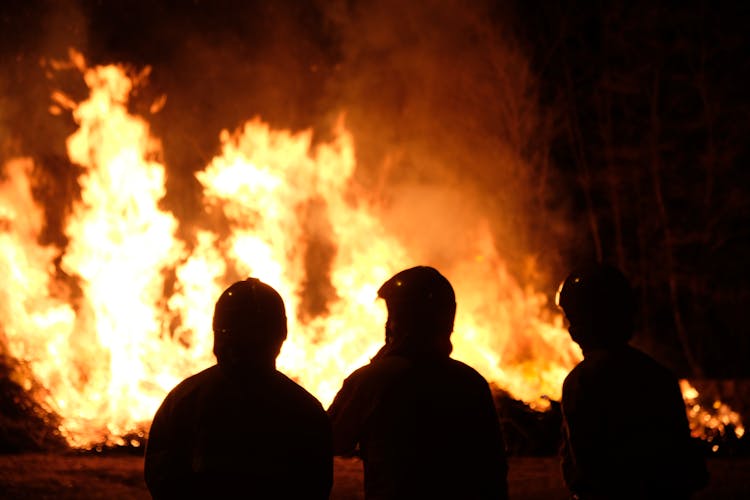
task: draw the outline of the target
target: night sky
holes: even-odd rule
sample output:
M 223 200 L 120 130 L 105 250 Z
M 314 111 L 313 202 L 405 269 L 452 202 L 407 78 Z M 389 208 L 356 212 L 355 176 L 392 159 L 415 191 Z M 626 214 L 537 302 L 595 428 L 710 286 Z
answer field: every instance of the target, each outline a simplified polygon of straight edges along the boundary
M 598 257 L 620 265 L 638 288 L 641 318 L 636 343 L 684 376 L 747 377 L 750 341 L 745 311 L 750 303 L 748 258 L 750 217 L 748 136 L 750 115 L 747 23 L 750 11 L 743 2 L 614 2 L 557 1 L 553 2 L 429 2 L 303 1 L 9 1 L 0 5 L 0 160 L 19 154 L 34 156 L 51 181 L 36 194 L 50 206 L 65 207 L 76 195 L 75 171 L 68 166 L 63 141 L 76 127 L 70 118 L 49 119 L 49 93 L 57 87 L 78 98 L 86 94 L 79 75 L 60 73 L 48 78 L 49 60 L 66 58 L 69 46 L 81 51 L 91 65 L 115 62 L 152 69 L 148 84 L 130 102 L 134 112 L 146 115 L 150 104 L 160 95 L 168 96 L 163 111 L 148 118 L 164 145 L 165 163 L 169 166 L 166 204 L 183 223 L 199 224 L 198 187 L 191 173 L 205 165 L 218 148 L 218 133 L 259 115 L 276 128 L 311 129 L 323 141 L 343 110 L 357 143 L 358 179 L 364 186 L 383 174 L 382 163 L 392 150 L 404 151 L 389 178 L 389 187 L 416 183 L 462 185 L 492 217 L 498 247 L 519 280 L 550 291 L 578 263 Z M 47 240 L 60 241 L 60 220 L 49 214 Z M 529 271 L 530 256 L 541 272 Z

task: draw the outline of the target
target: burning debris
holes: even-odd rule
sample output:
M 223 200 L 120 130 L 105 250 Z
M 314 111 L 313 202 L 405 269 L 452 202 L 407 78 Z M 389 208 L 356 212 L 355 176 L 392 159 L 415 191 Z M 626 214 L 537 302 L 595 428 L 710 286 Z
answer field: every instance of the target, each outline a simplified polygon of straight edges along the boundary
M 56 91 L 53 120 L 70 112 L 77 128 L 65 142 L 71 169 L 77 174 L 78 194 L 60 215 L 34 197 L 36 162 L 24 157 L 8 161 L 0 188 L 2 266 L 9 281 L 3 293 L 3 337 L 9 356 L 26 364 L 29 378 L 47 389 L 37 402 L 47 412 L 60 416 L 60 432 L 71 447 L 126 446 L 142 434 L 164 394 L 179 380 L 211 364 L 211 306 L 223 285 L 238 276 L 255 275 L 280 291 L 289 307 L 290 331 L 278 364 L 327 405 L 345 374 L 366 361 L 381 343 L 385 312 L 376 300 L 376 287 L 394 270 L 412 262 L 436 261 L 452 276 L 460 300 L 453 354 L 475 366 L 488 378 L 518 398 L 532 401 L 540 394 L 557 394 L 563 376 L 580 356 L 543 295 L 516 283 L 497 251 L 487 220 L 466 203 L 460 209 L 466 213 L 451 230 L 462 243 L 436 253 L 414 234 L 406 241 L 383 222 L 389 207 L 360 194 L 367 190 L 354 179 L 356 160 L 352 137 L 341 119 L 328 142 L 313 143 L 312 133 L 275 130 L 256 117 L 234 132 L 222 132 L 220 152 L 194 176 L 202 188 L 201 214 L 188 224 L 163 207 L 166 166 L 146 119 L 130 113 L 129 98 L 148 72 L 133 73 L 118 65 L 88 67 L 80 54 L 72 53 L 71 62 L 50 67 L 82 74 L 89 93 L 82 102 Z M 425 186 L 423 209 L 435 216 L 446 211 L 444 191 L 431 195 Z M 55 216 L 63 236 L 42 245 L 41 235 Z
M 687 380 L 681 380 L 680 383 L 686 405 L 692 436 L 701 439 L 712 453 L 736 453 L 743 447 L 741 443 L 746 443 L 745 431 L 740 414 L 718 398 L 700 394 Z
M 0 358 L 0 453 L 15 453 L 25 451 L 57 450 L 66 448 L 66 443 L 59 431 L 60 418 L 46 409 L 34 399 L 34 395 L 44 390 L 30 384 L 31 379 L 28 374 L 23 375 L 23 370 L 17 361 L 3 354 Z
M 291 321 L 289 336 L 278 365 L 327 404 L 345 374 L 364 362 L 380 345 L 385 312 L 375 300 L 375 287 L 392 271 L 408 263 L 437 259 L 453 277 L 459 299 L 454 351 L 500 388 L 501 414 L 518 440 L 512 447 L 519 453 L 549 451 L 557 431 L 556 402 L 562 380 L 581 355 L 540 293 L 518 286 L 498 253 L 486 220 L 470 207 L 460 223 L 460 243 L 436 255 L 415 236 L 403 240 L 383 220 L 392 208 L 366 195 L 353 176 L 357 165 L 352 136 L 341 119 L 329 142 L 314 143 L 311 131 L 274 130 L 258 117 L 221 136 L 221 150 L 195 177 L 202 189 L 202 213 L 188 224 L 163 207 L 166 171 L 159 141 L 152 136 L 147 120 L 130 112 L 131 93 L 146 81 L 148 70 L 134 73 L 116 65 L 88 67 L 82 55 L 72 51 L 70 61 L 48 64 L 52 70 L 81 72 L 89 93 L 81 102 L 61 92 L 53 92 L 50 112 L 56 120 L 70 112 L 77 128 L 67 139 L 69 177 L 77 180 L 72 202 L 62 207 L 39 196 L 40 170 L 30 157 L 7 160 L 0 185 L 0 267 L 7 278 L 0 315 L 6 374 L 3 404 L 9 405 L 2 431 L 15 428 L 22 413 L 35 428 L 20 432 L 26 441 L 3 440 L 5 448 L 52 446 L 62 436 L 73 448 L 141 447 L 149 421 L 162 397 L 178 380 L 211 364 L 210 311 L 223 283 L 251 274 L 271 283 L 285 296 Z M 704 438 L 716 452 L 727 438 L 744 438 L 740 415 L 721 402 L 706 405 L 688 383 L 682 384 L 694 436 Z M 441 214 L 452 193 L 423 191 L 424 211 Z M 160 95 L 151 110 L 158 113 L 166 101 Z M 46 234 L 58 226 L 61 233 L 56 239 Z M 523 442 L 541 434 L 542 442 Z
M 345 27 L 349 35 L 344 46 L 352 65 L 336 65 L 336 92 L 371 104 L 358 113 L 359 124 L 375 122 L 380 133 L 357 141 L 371 146 L 383 136 L 406 137 L 393 152 L 389 141 L 355 155 L 352 133 L 343 120 L 320 141 L 312 131 L 279 130 L 259 117 L 221 135 L 221 149 L 215 153 L 180 142 L 180 158 L 203 163 L 191 182 L 198 187 L 200 214 L 168 207 L 165 199 L 193 198 L 193 193 L 168 188 L 169 166 L 149 123 L 148 113 L 160 113 L 174 101 L 162 94 L 136 107 L 134 94 L 144 86 L 149 70 L 129 70 L 120 65 L 88 67 L 82 55 L 73 52 L 69 61 L 47 61 L 46 76 L 65 71 L 70 78 L 84 81 L 75 92 L 53 92 L 50 119 L 75 129 L 68 138 L 65 158 L 34 157 L 36 151 L 16 151 L 0 168 L 0 268 L 6 278 L 0 301 L 0 344 L 7 363 L 1 363 L 4 449 L 53 446 L 62 435 L 70 446 L 98 449 L 138 447 L 159 400 L 179 379 L 210 364 L 210 306 L 224 285 L 251 272 L 279 288 L 290 307 L 290 337 L 279 364 L 326 403 L 350 369 L 363 363 L 381 341 L 384 313 L 374 300 L 374 286 L 396 269 L 415 262 L 434 261 L 451 276 L 459 296 L 455 355 L 477 367 L 484 376 L 509 392 L 499 392 L 507 423 L 519 431 L 517 450 L 551 450 L 551 441 L 528 443 L 532 436 L 553 436 L 557 397 L 562 378 L 581 356 L 541 294 L 516 282 L 498 245 L 524 223 L 494 226 L 472 202 L 477 192 L 455 192 L 440 185 L 399 186 L 399 196 L 384 200 L 380 187 L 419 159 L 436 170 L 453 171 L 428 153 L 440 141 L 460 168 L 472 170 L 485 190 L 500 184 L 515 192 L 529 192 L 517 177 L 536 175 L 517 150 L 549 154 L 528 139 L 541 137 L 536 109 L 517 97 L 532 92 L 531 72 L 516 53 L 505 52 L 493 29 L 480 34 L 487 51 L 461 27 L 447 33 L 442 22 L 423 23 L 416 10 L 454 17 L 454 12 L 414 4 L 397 29 L 380 30 L 377 21 L 397 4 L 385 2 L 377 17 L 363 9 Z M 739 414 L 719 400 L 683 387 L 692 428 L 718 454 L 747 439 Z M 362 157 L 392 162 L 360 185 L 353 173 Z M 299 98 L 290 100 L 283 91 L 257 99 L 297 109 L 310 90 L 306 87 Z M 211 105 L 191 107 L 183 95 L 180 118 L 202 121 Z M 214 50 L 185 51 L 186 66 L 226 53 L 220 46 Z M 512 212 L 514 197 L 502 192 L 490 201 L 498 212 Z M 467 81 L 472 71 L 442 71 L 455 66 L 466 70 L 472 63 L 482 68 L 480 86 Z M 275 80 L 252 67 L 253 91 Z M 482 136 L 485 120 L 490 128 L 507 128 L 509 137 Z M 448 234 L 451 248 L 435 248 L 424 241 Z M 430 42 L 439 42 L 441 58 L 423 57 Z M 466 146 L 452 142 L 459 128 L 472 135 Z M 212 74 L 221 87 L 239 85 L 248 94 L 244 78 L 226 82 Z M 276 70 L 286 79 L 298 65 L 287 64 Z M 220 108 L 240 113 L 231 97 Z M 322 87 L 322 64 L 314 63 L 317 81 Z M 420 202 L 399 207 L 415 191 Z M 293 52 L 280 45 L 271 57 Z M 239 58 L 221 59 L 225 66 L 237 65 Z M 195 94 L 217 89 L 198 85 Z M 389 115 L 378 113 L 389 106 L 397 110 Z M 391 131 L 393 118 L 405 121 Z M 551 395 L 546 403 L 537 399 L 540 394 Z M 371 62 L 363 75 L 361 61 Z M 471 161 L 458 162 L 468 151 Z M 412 45 L 404 52 L 401 39 Z
M 543 398 L 536 404 L 531 404 L 515 399 L 505 391 L 495 385 L 493 393 L 506 440 L 509 454 L 517 456 L 547 456 L 557 454 L 560 445 L 562 416 L 559 402 Z M 680 384 L 685 402 L 687 414 L 693 438 L 701 443 L 705 455 L 724 456 L 738 455 L 747 456 L 750 452 L 750 442 L 745 434 L 741 416 L 728 405 L 713 397 L 701 394 L 686 380 L 681 380 Z

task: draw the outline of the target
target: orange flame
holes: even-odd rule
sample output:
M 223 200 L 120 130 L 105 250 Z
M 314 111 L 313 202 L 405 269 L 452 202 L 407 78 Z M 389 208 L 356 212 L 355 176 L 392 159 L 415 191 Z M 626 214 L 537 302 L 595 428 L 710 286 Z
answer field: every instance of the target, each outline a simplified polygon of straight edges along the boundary
M 417 244 L 402 242 L 381 223 L 380 206 L 351 197 L 356 164 L 352 138 L 341 120 L 331 142 L 312 146 L 312 133 L 274 130 L 256 118 L 233 133 L 221 133 L 222 151 L 198 174 L 206 213 L 222 221 L 222 230 L 194 228 L 195 241 L 187 244 L 176 236 L 178 220 L 158 204 L 165 194 L 165 166 L 159 162 L 160 146 L 145 120 L 128 112 L 127 103 L 135 81 L 119 66 L 87 68 L 80 55 L 74 54 L 73 63 L 82 71 L 91 95 L 79 104 L 59 93 L 54 97 L 60 107 L 71 109 L 79 129 L 66 141 L 70 161 L 85 168 L 80 180 L 81 199 L 75 203 L 64 229 L 69 244 L 63 249 L 38 244 L 45 214 L 31 194 L 32 166 L 29 159 L 15 159 L 5 165 L 6 178 L 0 184 L 0 265 L 6 276 L 1 316 L 10 355 L 26 364 L 36 381 L 47 389 L 39 402 L 62 417 L 61 432 L 72 446 L 85 447 L 94 444 L 124 444 L 123 435 L 144 430 L 167 391 L 183 378 L 213 364 L 211 318 L 214 301 L 233 276 L 255 276 L 275 287 L 286 300 L 290 333 L 278 361 L 278 366 L 328 405 L 345 376 L 372 356 L 383 341 L 384 306 L 375 300 L 377 287 L 392 274 L 408 266 L 428 263 L 428 253 Z M 563 378 L 581 355 L 563 328 L 561 318 L 550 314 L 544 295 L 518 285 L 498 255 L 486 220 L 476 217 L 465 223 L 463 245 L 446 242 L 441 269 L 453 283 L 458 297 L 454 356 L 468 363 L 517 398 L 536 403 L 543 394 L 557 400 Z M 323 298 L 315 309 L 308 306 L 313 265 L 308 261 L 314 248 L 326 248 Z M 176 278 L 174 286 L 167 286 L 171 275 Z
M 744 436 L 745 430 L 740 415 L 734 411 L 726 404 L 717 399 L 707 408 L 700 404 L 698 391 L 686 380 L 680 380 L 680 385 L 687 408 L 692 436 L 713 441 L 715 437 L 725 435 L 730 428 L 738 440 Z M 711 448 L 714 452 L 718 451 L 718 444 Z

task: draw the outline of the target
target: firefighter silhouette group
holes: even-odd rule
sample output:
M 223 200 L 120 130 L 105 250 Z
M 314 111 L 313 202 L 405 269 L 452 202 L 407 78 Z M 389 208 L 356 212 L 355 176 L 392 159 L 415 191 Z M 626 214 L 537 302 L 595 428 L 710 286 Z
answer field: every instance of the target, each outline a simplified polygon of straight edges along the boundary
M 400 271 L 377 290 L 388 310 L 384 345 L 368 364 L 349 374 L 327 412 L 315 397 L 276 369 L 276 359 L 287 336 L 287 320 L 283 300 L 273 288 L 253 277 L 230 285 L 217 299 L 213 318 L 215 365 L 180 382 L 166 397 L 154 416 L 146 449 L 144 476 L 153 498 L 328 499 L 333 485 L 333 455 L 362 457 L 365 499 L 508 499 L 508 468 L 503 435 L 488 382 L 471 367 L 450 357 L 457 298 L 449 281 L 433 267 L 420 266 Z M 561 460 L 563 477 L 573 499 L 686 499 L 708 482 L 703 455 L 694 447 L 678 382 L 674 375 L 650 357 L 629 345 L 634 329 L 635 302 L 630 283 L 618 269 L 605 264 L 593 264 L 571 273 L 561 286 L 557 301 L 567 320 L 571 338 L 582 347 L 583 359 L 564 380 L 561 405 L 563 417 Z

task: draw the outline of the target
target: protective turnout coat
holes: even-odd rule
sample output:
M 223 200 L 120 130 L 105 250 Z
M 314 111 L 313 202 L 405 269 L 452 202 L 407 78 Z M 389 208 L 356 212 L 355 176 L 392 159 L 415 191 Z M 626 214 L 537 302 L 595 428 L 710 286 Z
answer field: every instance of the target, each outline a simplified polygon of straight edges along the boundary
M 469 366 L 445 356 L 428 356 L 391 354 L 379 357 L 349 376 L 329 409 L 334 432 L 334 453 L 341 455 L 360 453 L 363 460 L 365 471 L 365 492 L 367 500 L 380 499 L 452 498 L 469 499 L 507 499 L 507 468 L 503 438 L 490 390 L 486 380 Z
M 678 382 L 668 370 L 642 352 L 626 345 L 615 348 L 589 351 L 582 362 L 573 369 L 564 382 L 562 400 L 564 423 L 562 461 L 564 478 L 570 490 L 580 498 L 607 498 L 669 499 L 688 498 L 692 492 L 706 485 L 707 475 L 704 460 L 691 439 L 685 408 Z
M 151 428 L 145 456 L 145 479 L 150 492 L 156 498 L 204 498 L 327 499 L 332 485 L 331 429 L 327 416 L 319 402 L 301 387 L 276 370 L 259 372 L 229 373 L 218 364 L 185 380 L 170 392 L 155 415 Z

